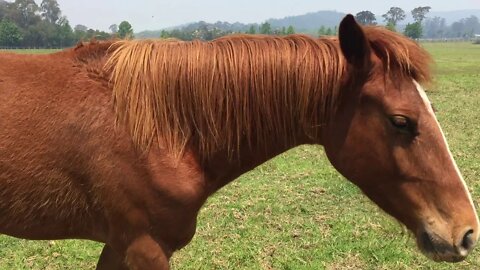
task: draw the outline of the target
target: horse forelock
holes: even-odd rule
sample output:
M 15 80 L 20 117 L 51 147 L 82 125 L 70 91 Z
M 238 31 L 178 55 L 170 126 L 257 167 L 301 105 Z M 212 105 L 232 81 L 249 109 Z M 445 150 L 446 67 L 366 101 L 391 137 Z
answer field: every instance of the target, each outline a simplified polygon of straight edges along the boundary
M 158 40 L 120 41 L 111 45 L 114 47 L 105 67 L 111 77 L 117 122 L 124 125 L 138 148 L 145 151 L 155 142 L 178 157 L 187 145 L 195 145 L 201 158 L 207 158 L 216 151 L 221 150 L 231 153 L 239 152 L 240 145 L 245 143 L 251 147 L 259 147 L 273 142 L 289 144 L 296 141 L 299 131 L 315 138 L 336 107 L 343 75 L 346 70 L 345 60 L 336 39 L 315 39 L 301 35 L 282 37 L 237 35 L 225 37 L 209 42 L 196 41 Z M 428 55 L 412 41 L 378 28 L 364 28 L 373 50 L 388 68 L 388 72 L 399 72 L 412 77 L 420 83 L 430 80 Z
M 375 54 L 380 58 L 387 73 L 397 75 L 401 75 L 405 77 L 411 78 L 422 84 L 428 84 L 431 80 L 431 65 L 433 61 L 427 51 L 422 48 L 416 42 L 397 33 L 391 31 L 383 27 L 373 26 L 368 27 L 363 27 L 372 48 Z

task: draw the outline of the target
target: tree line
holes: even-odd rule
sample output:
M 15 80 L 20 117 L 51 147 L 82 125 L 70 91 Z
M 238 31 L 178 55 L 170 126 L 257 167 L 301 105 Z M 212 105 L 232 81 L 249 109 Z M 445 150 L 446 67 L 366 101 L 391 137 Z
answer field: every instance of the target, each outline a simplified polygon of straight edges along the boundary
M 110 32 L 95 30 L 83 25 L 77 25 L 72 28 L 66 16 L 63 16 L 57 0 L 42 0 L 40 6 L 33 0 L 15 0 L 11 2 L 0 0 L 0 46 L 17 47 L 55 47 L 59 48 L 72 46 L 80 41 L 93 39 L 102 40 L 114 38 L 120 38 L 133 37 L 133 30 L 131 25 L 125 20 L 118 25 L 113 23 L 109 28 Z M 473 37 L 475 33 L 480 33 L 480 21 L 475 15 L 447 25 L 444 18 L 437 17 L 431 18 L 426 17 L 432 7 L 426 6 L 420 6 L 410 11 L 415 22 L 407 24 L 402 30 L 399 25 L 406 17 L 406 12 L 399 7 L 391 7 L 386 13 L 381 16 L 387 28 L 393 31 L 402 31 L 405 35 L 415 39 L 423 37 L 428 38 L 464 38 Z M 292 26 L 275 28 L 269 23 L 243 25 L 238 23 L 232 24 L 224 22 L 219 22 L 212 24 L 201 21 L 180 29 L 164 30 L 160 33 L 160 38 L 175 38 L 183 40 L 192 40 L 196 39 L 211 40 L 223 36 L 236 33 L 275 35 L 283 35 L 294 34 L 297 30 Z M 359 23 L 366 25 L 377 25 L 377 17 L 373 12 L 366 10 L 356 14 L 356 18 Z M 337 27 L 332 28 L 321 26 L 317 31 L 309 33 L 321 36 L 337 35 Z
M 473 15 L 455 22 L 447 26 L 446 19 L 436 16 L 432 18 L 426 17 L 432 7 L 426 6 L 420 6 L 410 11 L 414 21 L 413 23 L 408 23 L 403 30 L 403 33 L 407 36 L 414 39 L 422 38 L 472 38 L 476 33 L 480 33 L 480 23 L 478 18 Z M 406 14 L 404 10 L 398 7 L 392 7 L 382 16 L 387 28 L 393 31 L 398 31 L 398 23 L 406 19 Z M 375 14 L 367 10 L 356 14 L 357 21 L 365 25 L 377 25 Z
M 287 35 L 294 34 L 297 32 L 294 26 L 291 25 L 287 27 L 273 27 L 268 21 L 260 24 L 250 24 L 246 26 L 245 25 L 234 27 L 230 24 L 223 22 L 218 22 L 213 24 L 202 21 L 199 22 L 191 24 L 185 27 L 171 30 L 162 30 L 160 34 L 160 38 L 173 38 L 187 41 L 196 39 L 205 40 L 210 40 L 227 35 L 241 33 L 250 34 L 273 35 Z M 328 27 L 322 26 L 314 33 L 309 34 L 316 34 L 319 36 L 327 36 L 336 35 L 339 27 Z
M 271 35 L 286 35 L 293 34 L 296 32 L 293 26 L 273 28 L 269 22 L 265 22 L 259 25 L 257 24 L 252 24 L 246 25 L 240 24 L 234 25 L 224 22 L 209 23 L 202 21 L 188 25 L 188 26 L 171 30 L 162 30 L 160 34 L 160 38 L 174 38 L 182 40 L 193 40 L 197 39 L 204 40 L 210 40 L 227 35 L 238 33 Z
M 4 0 L 0 0 L 0 46 L 17 47 L 40 47 L 49 48 L 53 47 L 58 48 L 73 46 L 80 41 L 94 39 L 103 40 L 118 37 L 122 38 L 128 36 L 133 36 L 133 30 L 131 25 L 125 21 L 118 26 L 115 24 L 110 27 L 110 33 L 89 28 L 83 25 L 77 25 L 72 28 L 66 16 L 63 16 L 57 0 L 42 0 L 40 6 L 33 0 L 16 0 L 12 2 L 8 2 Z
M 399 7 L 391 7 L 386 13 L 381 15 L 386 28 L 395 31 L 400 31 L 405 35 L 413 39 L 426 38 L 469 38 L 473 37 L 475 33 L 480 33 L 480 26 L 479 19 L 475 16 L 465 18 L 450 25 L 446 25 L 446 19 L 438 17 L 428 18 L 427 16 L 431 9 L 431 6 L 419 6 L 410 11 L 414 21 L 401 27 L 400 23 L 406 19 L 407 15 L 405 11 Z M 192 40 L 196 39 L 207 40 L 211 40 L 223 36 L 236 33 L 276 35 L 283 35 L 292 34 L 296 32 L 293 26 L 277 28 L 273 28 L 269 22 L 265 22 L 261 24 L 238 25 L 234 25 L 224 22 L 208 23 L 202 21 L 184 27 L 171 30 L 162 30 L 159 38 L 174 38 L 182 40 Z M 356 20 L 363 25 L 377 25 L 377 17 L 373 12 L 366 10 L 356 14 Z M 315 32 L 308 33 L 320 36 L 329 36 L 337 34 L 337 27 L 328 27 L 322 26 Z

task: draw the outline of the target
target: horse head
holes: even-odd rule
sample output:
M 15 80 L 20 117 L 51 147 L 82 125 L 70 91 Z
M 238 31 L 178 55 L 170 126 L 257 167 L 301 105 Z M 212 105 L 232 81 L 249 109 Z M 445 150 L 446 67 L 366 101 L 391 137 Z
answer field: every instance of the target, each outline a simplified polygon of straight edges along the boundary
M 342 84 L 337 109 L 324 132 L 323 144 L 331 162 L 345 177 L 355 184 L 382 209 L 405 225 L 416 237 L 418 246 L 424 254 L 436 261 L 459 261 L 465 258 L 474 246 L 479 236 L 478 219 L 472 200 L 464 181 L 450 151 L 431 104 L 420 83 L 428 79 L 428 74 L 420 69 L 428 62 L 428 56 L 417 44 L 396 34 L 383 31 L 370 31 L 359 26 L 350 14 L 342 22 L 339 29 L 339 43 L 347 65 L 346 77 Z M 375 35 L 383 35 L 383 46 L 377 42 Z M 390 47 L 390 53 L 385 47 Z

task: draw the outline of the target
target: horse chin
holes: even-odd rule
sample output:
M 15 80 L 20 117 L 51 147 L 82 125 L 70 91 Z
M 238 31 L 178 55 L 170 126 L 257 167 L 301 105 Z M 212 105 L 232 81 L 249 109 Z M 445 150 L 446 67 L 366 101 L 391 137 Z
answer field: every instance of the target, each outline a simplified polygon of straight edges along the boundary
M 416 239 L 417 245 L 422 253 L 428 258 L 436 262 L 449 262 L 453 263 L 463 261 L 467 256 L 469 252 L 460 253 L 451 245 L 436 234 L 424 231 L 416 234 Z
M 422 250 L 422 254 L 423 254 L 428 258 L 436 262 L 444 262 L 455 263 L 463 261 L 466 257 L 464 257 L 457 255 L 450 255 L 442 254 L 434 252 L 426 251 Z

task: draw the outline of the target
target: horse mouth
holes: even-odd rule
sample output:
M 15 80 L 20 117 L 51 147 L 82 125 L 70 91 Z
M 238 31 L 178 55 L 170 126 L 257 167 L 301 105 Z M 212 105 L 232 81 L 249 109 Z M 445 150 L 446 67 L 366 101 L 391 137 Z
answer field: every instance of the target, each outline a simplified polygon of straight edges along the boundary
M 465 249 L 451 244 L 446 241 L 437 235 L 431 232 L 423 231 L 417 235 L 417 244 L 422 253 L 427 257 L 436 262 L 450 262 L 454 263 L 462 261 L 466 258 L 469 253 L 471 249 Z

